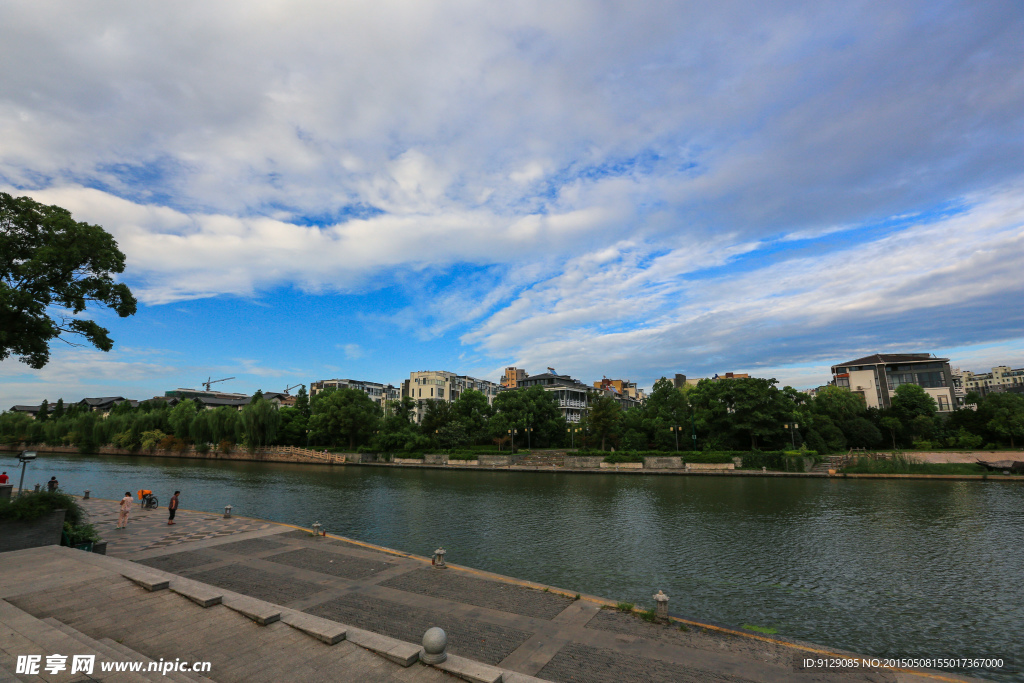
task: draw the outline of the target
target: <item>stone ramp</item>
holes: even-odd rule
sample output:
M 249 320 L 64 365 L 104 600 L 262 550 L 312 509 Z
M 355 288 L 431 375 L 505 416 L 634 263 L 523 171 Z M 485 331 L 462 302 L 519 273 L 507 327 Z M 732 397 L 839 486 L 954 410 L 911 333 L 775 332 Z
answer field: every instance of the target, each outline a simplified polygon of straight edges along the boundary
M 399 681 L 403 683 L 430 683 L 460 679 L 497 683 L 508 671 L 456 656 L 435 667 L 418 663 L 419 646 L 345 625 L 129 562 L 51 546 L 4 555 L 5 572 L 0 596 L 0 674 L 12 680 L 80 681 L 93 680 L 132 683 L 154 679 L 177 683 L 298 680 Z M 96 655 L 96 672 L 91 676 L 13 676 L 17 654 L 58 654 L 87 654 Z M 144 671 L 153 660 L 212 663 L 209 674 L 174 672 L 168 675 Z M 142 662 L 141 672 L 99 673 L 100 662 Z M 49 577 L 44 590 L 36 590 L 32 580 L 35 575 Z M 538 679 L 516 675 L 503 680 L 527 683 Z

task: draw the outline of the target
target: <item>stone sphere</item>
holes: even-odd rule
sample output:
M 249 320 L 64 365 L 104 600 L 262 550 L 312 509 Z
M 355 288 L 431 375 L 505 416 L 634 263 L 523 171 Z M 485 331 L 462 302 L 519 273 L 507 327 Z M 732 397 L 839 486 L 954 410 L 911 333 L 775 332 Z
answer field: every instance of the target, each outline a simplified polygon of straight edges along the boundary
M 426 631 L 422 640 L 422 644 L 425 652 L 429 655 L 438 655 L 444 652 L 447 646 L 447 636 L 444 630 L 438 627 L 431 627 Z

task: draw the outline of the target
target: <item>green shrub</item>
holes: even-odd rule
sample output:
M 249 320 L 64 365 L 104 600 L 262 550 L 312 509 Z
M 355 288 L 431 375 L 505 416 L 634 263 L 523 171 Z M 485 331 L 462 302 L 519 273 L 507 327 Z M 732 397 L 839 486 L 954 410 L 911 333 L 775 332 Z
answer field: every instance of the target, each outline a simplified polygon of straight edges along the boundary
M 633 603 L 623 602 L 619 602 L 616 606 L 616 610 L 623 612 L 632 612 L 634 605 Z
M 637 615 L 642 619 L 650 623 L 656 623 L 657 621 L 656 610 L 641 610 Z
M 858 458 L 850 465 L 843 469 L 843 473 L 858 474 L 924 474 L 947 475 L 974 475 L 987 473 L 985 468 L 975 463 L 925 463 L 912 456 L 898 454 L 889 459 Z
M 65 521 L 76 525 L 81 523 L 83 519 L 83 513 L 73 496 L 59 492 L 42 491 L 29 493 L 10 500 L 0 500 L 0 520 L 30 521 L 38 519 L 52 511 L 62 509 L 66 510 Z
M 643 455 L 635 453 L 624 452 L 620 453 L 616 452 L 608 455 L 604 458 L 604 462 L 611 463 L 626 463 L 643 462 Z
M 69 522 L 64 522 L 64 533 L 67 537 L 69 545 L 73 546 L 85 543 L 94 543 L 101 540 L 95 528 L 90 524 L 73 524 Z

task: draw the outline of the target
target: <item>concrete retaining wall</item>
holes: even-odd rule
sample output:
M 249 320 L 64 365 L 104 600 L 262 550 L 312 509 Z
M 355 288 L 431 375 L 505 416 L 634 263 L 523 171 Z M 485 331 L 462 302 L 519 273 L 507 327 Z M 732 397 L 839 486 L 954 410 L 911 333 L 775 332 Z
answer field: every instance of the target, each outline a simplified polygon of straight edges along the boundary
M 564 458 L 564 467 L 570 469 L 594 469 L 599 468 L 603 461 L 605 456 L 576 456 L 567 454 Z
M 2 484 L 0 487 L 0 499 L 10 499 L 12 494 L 13 484 Z
M 682 458 L 677 456 L 664 457 L 662 456 L 656 456 L 652 457 L 644 457 L 643 462 L 644 469 L 680 469 L 683 467 Z
M 60 545 L 65 515 L 65 510 L 56 510 L 37 520 L 27 521 L 0 520 L 0 552 L 4 552 L 50 545 Z
M 219 452 L 212 449 L 204 453 L 197 451 L 192 447 L 181 451 L 175 450 L 131 451 L 126 449 L 109 446 L 102 446 L 96 452 L 100 454 L 214 460 L 233 461 L 285 462 L 292 463 L 325 464 L 332 462 L 344 462 L 347 456 L 349 461 L 360 462 L 351 458 L 360 454 L 330 454 L 326 456 L 319 452 L 293 447 L 271 447 L 251 452 L 240 446 L 226 453 Z M 39 452 L 68 453 L 79 453 L 79 448 L 72 446 L 24 445 L 9 444 L 0 448 L 16 452 L 22 450 L 35 450 Z
M 424 464 L 439 465 L 444 465 L 449 464 L 449 459 L 447 454 L 434 454 L 428 453 L 424 455 L 423 462 Z
M 478 461 L 480 466 L 489 467 L 507 467 L 515 464 L 523 457 L 517 454 L 509 454 L 493 455 L 487 454 L 478 456 Z

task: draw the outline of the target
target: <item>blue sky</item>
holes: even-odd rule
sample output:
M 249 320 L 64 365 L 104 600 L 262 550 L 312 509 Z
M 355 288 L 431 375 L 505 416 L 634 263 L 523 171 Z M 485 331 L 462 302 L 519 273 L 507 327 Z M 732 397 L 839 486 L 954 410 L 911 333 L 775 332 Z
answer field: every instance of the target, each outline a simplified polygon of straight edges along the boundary
M 248 392 L 339 376 L 397 383 L 413 370 L 444 369 L 496 379 L 506 364 L 541 373 L 548 365 L 590 382 L 606 374 L 650 385 L 661 375 L 747 371 L 805 388 L 826 382 L 828 365 L 876 351 L 932 351 L 976 372 L 1001 363 L 1024 366 L 1024 9 L 1019 2 L 766 3 L 487 3 L 191 3 L 169 6 L 8 3 L 0 33 L 0 190 L 63 206 L 114 233 L 129 262 L 124 278 L 142 302 L 137 315 L 124 321 L 96 312 L 118 344 L 111 353 L 55 345 L 51 366 L 35 372 L 13 359 L 0 363 L 0 406 L 91 395 L 146 397 L 213 376 L 238 378 L 219 387 Z

